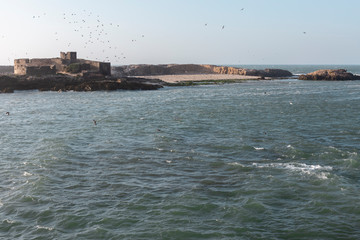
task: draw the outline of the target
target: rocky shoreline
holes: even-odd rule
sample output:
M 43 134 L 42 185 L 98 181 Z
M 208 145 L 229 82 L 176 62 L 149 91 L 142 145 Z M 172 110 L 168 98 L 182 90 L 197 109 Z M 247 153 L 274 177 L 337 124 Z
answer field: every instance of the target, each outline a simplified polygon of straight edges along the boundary
M 40 77 L 12 76 L 2 75 L 4 76 L 0 76 L 0 93 L 11 93 L 17 90 L 28 90 L 51 91 L 99 91 L 103 90 L 110 91 L 122 89 L 123 90 L 155 90 L 163 87 L 163 85 L 158 82 L 141 78 L 132 78 L 128 77 L 120 78 L 98 78 L 88 79 L 81 77 L 75 77 L 64 75 L 56 75 Z
M 299 80 L 313 80 L 318 81 L 316 80 L 333 81 L 339 81 L 356 80 L 360 80 L 360 76 L 358 76 L 348 72 L 344 69 L 321 69 L 323 70 L 319 70 L 303 75 L 299 76 Z
M 279 69 L 266 69 L 262 70 L 252 69 L 239 68 L 226 66 L 206 65 L 200 64 L 177 64 L 155 65 L 127 65 L 123 66 L 113 67 L 113 73 L 118 76 L 143 76 L 166 75 L 179 75 L 202 74 L 222 74 L 231 75 L 250 76 L 254 76 L 262 78 L 268 77 L 269 78 L 277 78 L 292 77 L 293 75 L 290 71 Z
M 240 82 L 248 80 L 275 79 L 294 77 L 292 73 L 286 70 L 278 69 L 267 69 L 263 70 L 247 69 L 223 66 L 187 64 L 172 64 L 170 65 L 130 65 L 117 67 L 113 67 L 113 76 L 104 76 L 100 74 L 84 73 L 80 75 L 62 74 L 39 76 L 16 75 L 5 72 L 0 72 L 0 93 L 11 93 L 17 90 L 61 91 L 102 91 L 125 90 L 156 90 L 165 86 L 187 86 L 203 84 L 215 84 Z M 360 80 L 360 76 L 350 73 L 343 69 L 323 69 L 299 76 L 298 80 L 322 80 L 333 81 Z M 3 70 L 8 71 L 12 67 L 6 66 Z

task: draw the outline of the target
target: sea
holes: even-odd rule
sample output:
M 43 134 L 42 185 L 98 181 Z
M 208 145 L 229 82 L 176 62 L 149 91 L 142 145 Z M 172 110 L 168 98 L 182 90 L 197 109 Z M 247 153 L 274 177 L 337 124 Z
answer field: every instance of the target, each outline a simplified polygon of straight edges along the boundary
M 248 81 L 240 83 L 181 87 L 167 87 L 154 91 L 53 92 L 23 91 L 0 95 L 0 239 L 217 239 L 360 239 L 360 81 L 302 81 L 294 79 Z M 289 70 L 299 74 L 323 68 L 323 66 L 293 66 Z M 354 73 L 360 74 L 360 66 L 340 66 Z M 275 68 L 287 69 L 284 65 Z

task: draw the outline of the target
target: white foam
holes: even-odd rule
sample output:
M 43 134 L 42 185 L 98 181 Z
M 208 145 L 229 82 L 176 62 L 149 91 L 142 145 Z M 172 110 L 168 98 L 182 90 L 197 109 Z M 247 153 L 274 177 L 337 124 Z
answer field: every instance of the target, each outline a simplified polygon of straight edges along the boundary
M 233 163 L 229 163 L 228 165 L 235 166 L 246 167 L 244 165 L 237 162 L 231 162 Z
M 27 176 L 25 177 L 30 176 L 34 175 L 30 173 L 25 171 L 23 174 L 23 176 Z
M 9 224 L 14 224 L 15 222 L 16 221 L 6 219 L 2 222 L 5 222 Z
M 297 172 L 303 174 L 309 175 L 313 175 L 321 179 L 327 179 L 330 171 L 334 170 L 333 169 L 332 167 L 328 166 L 314 165 L 310 165 L 302 163 L 275 163 L 263 164 L 253 163 L 252 165 L 258 168 L 270 168 L 283 169 L 288 170 L 292 172 Z
M 260 147 L 254 147 L 255 150 L 264 150 L 264 148 Z
M 50 231 L 54 230 L 53 229 L 52 227 L 48 227 L 37 225 L 36 228 L 39 229 L 44 229 Z

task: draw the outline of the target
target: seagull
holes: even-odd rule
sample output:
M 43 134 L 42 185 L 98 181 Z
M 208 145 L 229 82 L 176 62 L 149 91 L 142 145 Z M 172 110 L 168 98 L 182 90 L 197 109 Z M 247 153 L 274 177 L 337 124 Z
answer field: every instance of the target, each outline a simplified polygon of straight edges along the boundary
M 93 120 L 94 125 L 98 125 L 97 124 L 96 120 Z
M 223 25 L 222 28 L 223 29 L 226 27 Z
M 5 112 L 7 113 L 5 114 L 9 116 L 11 114 L 9 112 Z

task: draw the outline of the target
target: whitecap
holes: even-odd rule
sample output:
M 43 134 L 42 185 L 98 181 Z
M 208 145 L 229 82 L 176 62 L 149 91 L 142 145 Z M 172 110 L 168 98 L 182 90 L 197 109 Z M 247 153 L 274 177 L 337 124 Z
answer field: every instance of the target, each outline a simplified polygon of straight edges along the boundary
M 258 147 L 254 147 L 255 150 L 264 150 L 266 148 Z
M 53 229 L 52 227 L 49 227 L 37 225 L 36 228 L 39 229 L 44 229 L 50 231 L 54 230 Z
M 30 176 L 34 175 L 30 173 L 25 171 L 23 174 L 23 176 L 27 176 L 25 177 Z
M 334 170 L 331 166 L 311 165 L 306 164 L 302 163 L 275 163 L 263 164 L 253 163 L 252 165 L 258 168 L 268 168 L 283 169 L 288 170 L 292 172 L 295 172 L 308 175 L 313 175 L 321 179 L 327 179 L 330 171 Z
M 15 221 L 7 219 L 6 219 L 2 222 L 5 222 L 9 224 L 14 224 L 15 222 Z

